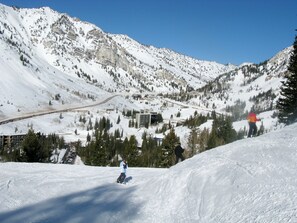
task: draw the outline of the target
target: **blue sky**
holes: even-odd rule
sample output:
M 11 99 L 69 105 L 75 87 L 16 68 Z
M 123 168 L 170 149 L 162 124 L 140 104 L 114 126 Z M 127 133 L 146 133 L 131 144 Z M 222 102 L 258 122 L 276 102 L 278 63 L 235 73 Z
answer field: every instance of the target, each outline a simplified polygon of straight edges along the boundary
M 104 31 L 115 34 L 125 34 L 143 44 L 172 49 L 177 52 L 202 60 L 214 61 L 225 64 L 230 63 L 238 65 L 244 62 L 260 63 L 270 58 L 283 49 L 293 44 L 297 27 L 297 0 L 291 0 L 74 0 L 0 0 L 2 4 L 29 8 L 47 6 L 53 9 L 95 24 Z

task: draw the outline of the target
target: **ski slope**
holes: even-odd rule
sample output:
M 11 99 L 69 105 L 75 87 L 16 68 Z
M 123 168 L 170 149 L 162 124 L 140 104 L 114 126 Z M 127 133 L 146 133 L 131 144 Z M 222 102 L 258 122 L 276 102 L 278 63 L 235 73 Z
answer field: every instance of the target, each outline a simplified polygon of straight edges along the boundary
M 59 222 L 67 223 L 100 222 L 159 222 L 171 223 L 188 222 L 210 223 L 227 222 L 297 222 L 297 123 L 279 130 L 254 138 L 245 139 L 205 152 L 183 162 L 169 169 L 160 169 L 129 167 L 127 175 L 129 181 L 124 186 L 114 183 L 119 174 L 119 167 L 93 167 L 82 165 L 72 165 L 28 163 L 1 163 L 0 182 L 0 223 Z

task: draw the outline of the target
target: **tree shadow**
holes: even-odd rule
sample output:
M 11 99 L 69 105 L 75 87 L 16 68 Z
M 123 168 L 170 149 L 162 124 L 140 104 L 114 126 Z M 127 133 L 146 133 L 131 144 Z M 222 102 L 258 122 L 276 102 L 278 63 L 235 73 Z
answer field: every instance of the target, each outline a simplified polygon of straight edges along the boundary
M 116 184 L 109 184 L 84 191 L 61 196 L 61 197 L 54 198 L 30 205 L 11 211 L 0 213 L 0 223 L 25 223 L 33 222 L 51 223 L 70 222 L 82 223 L 89 222 L 87 223 L 108 222 L 119 222 L 125 219 L 132 219 L 136 217 L 136 213 L 138 212 L 142 205 L 136 202 L 131 202 L 133 195 L 134 187 L 126 187 L 124 189 Z

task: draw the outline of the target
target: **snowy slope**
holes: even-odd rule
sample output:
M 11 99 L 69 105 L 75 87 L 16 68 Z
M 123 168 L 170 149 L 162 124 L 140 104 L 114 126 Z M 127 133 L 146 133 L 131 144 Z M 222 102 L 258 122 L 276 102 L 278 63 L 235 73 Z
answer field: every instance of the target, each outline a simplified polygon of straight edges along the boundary
M 245 110 L 249 111 L 252 106 L 254 106 L 261 111 L 265 111 L 275 109 L 276 101 L 278 100 L 280 89 L 288 68 L 291 54 L 294 47 L 288 47 L 280 52 L 270 59 L 260 64 L 245 64 L 234 70 L 217 77 L 215 81 L 209 83 L 206 87 L 202 89 L 200 100 L 195 99 L 191 99 L 192 103 L 199 103 L 204 106 L 208 105 L 209 107 L 214 104 L 217 110 L 222 111 L 226 109 L 226 106 L 233 106 L 238 101 L 245 102 L 246 106 Z
M 225 65 L 210 61 L 199 60 L 177 53 L 172 50 L 143 45 L 125 35 L 120 35 L 104 33 L 100 28 L 94 25 L 52 10 L 46 7 L 37 9 L 23 9 L 13 8 L 0 4 L 0 96 L 0 121 L 5 119 L 35 112 L 55 110 L 93 104 L 101 101 L 108 97 L 120 94 L 124 96 L 142 92 L 151 94 L 155 96 L 160 93 L 164 94 L 190 90 L 196 90 L 205 87 L 201 92 L 192 91 L 188 94 L 193 96 L 182 107 L 188 106 L 200 111 L 215 111 L 225 114 L 227 106 L 234 106 L 238 100 L 246 104 L 243 113 L 255 105 L 259 108 L 259 112 L 270 111 L 271 116 L 275 107 L 275 103 L 278 98 L 280 86 L 287 69 L 292 47 L 285 49 L 274 57 L 260 64 L 244 64 L 239 67 L 231 65 Z M 129 107 L 147 108 L 152 111 L 161 111 L 161 104 L 157 99 L 150 104 L 159 104 L 149 108 L 143 104 Z M 269 98 L 257 97 L 267 93 L 271 92 Z M 184 120 L 194 113 L 193 112 L 187 116 L 183 116 Z M 174 107 L 170 113 L 177 113 Z M 127 101 L 123 104 L 136 102 Z M 252 99 L 256 96 L 258 101 Z
M 4 6 L 0 5 L 1 12 L 0 19 L 0 28 L 2 35 L 0 35 L 0 56 L 1 96 L 0 102 L 1 106 L 0 117 L 15 116 L 16 114 L 56 109 L 65 106 L 80 104 L 83 102 L 90 103 L 92 98 L 97 98 L 103 95 L 108 95 L 109 93 L 99 88 L 95 85 L 87 82 L 83 79 L 72 75 L 60 69 L 61 67 L 53 66 L 52 62 L 55 58 L 55 55 L 45 53 L 40 46 L 38 39 L 33 39 L 33 36 L 39 36 L 36 34 L 30 36 L 29 32 L 35 33 L 31 27 L 35 27 L 41 30 L 39 26 L 31 26 L 29 19 L 32 11 L 25 9 L 20 12 Z M 45 7 L 43 16 L 50 20 L 55 20 L 58 14 Z M 51 101 L 52 107 L 48 106 Z M 32 16 L 32 19 L 38 16 Z M 58 100 L 54 99 L 58 96 Z M 24 24 L 23 20 L 27 21 Z
M 296 179 L 297 169 L 297 123 L 283 129 L 254 138 L 246 139 L 205 152 L 183 162 L 169 169 L 154 169 L 129 167 L 127 176 L 129 180 L 126 185 L 117 185 L 114 180 L 118 177 L 119 168 L 64 165 L 16 163 L 1 163 L 0 181 L 0 222 L 4 223 L 35 222 L 122 222 L 163 222 L 167 223 L 188 222 L 214 223 L 221 222 L 297 222 L 297 183 Z
M 198 60 L 179 54 L 167 49 L 159 49 L 142 45 L 127 37 L 105 33 L 98 27 L 94 25 L 52 10 L 50 8 L 26 9 L 13 8 L 0 4 L 0 76 L 2 81 L 0 83 L 1 105 L 0 118 L 12 114 L 48 109 L 49 101 L 54 102 L 51 108 L 55 109 L 62 105 L 70 105 L 74 103 L 89 103 L 93 100 L 101 99 L 102 94 L 119 93 L 127 91 L 131 92 L 148 91 L 156 93 L 177 91 L 181 88 L 185 89 L 189 85 L 195 88 L 202 86 L 208 81 L 225 72 L 232 70 L 237 67 L 230 65 L 226 66 L 218 63 Z M 59 101 L 55 100 L 59 95 Z

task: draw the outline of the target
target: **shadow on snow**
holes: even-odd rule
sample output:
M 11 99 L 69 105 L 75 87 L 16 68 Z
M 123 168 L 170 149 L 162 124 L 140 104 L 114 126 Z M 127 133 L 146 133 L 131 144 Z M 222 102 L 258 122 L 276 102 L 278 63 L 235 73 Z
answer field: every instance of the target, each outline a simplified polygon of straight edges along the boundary
M 55 198 L 54 198 L 30 205 L 11 211 L 0 213 L 0 223 L 38 222 L 47 223 L 56 222 L 54 223 L 63 222 L 91 223 L 100 222 L 118 222 L 124 219 L 128 219 L 132 220 L 141 207 L 141 204 L 132 201 L 133 195 L 134 187 L 121 187 L 116 184 L 108 184 L 84 191 L 70 194 Z

